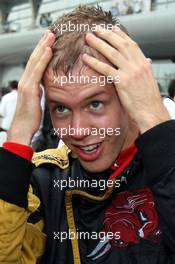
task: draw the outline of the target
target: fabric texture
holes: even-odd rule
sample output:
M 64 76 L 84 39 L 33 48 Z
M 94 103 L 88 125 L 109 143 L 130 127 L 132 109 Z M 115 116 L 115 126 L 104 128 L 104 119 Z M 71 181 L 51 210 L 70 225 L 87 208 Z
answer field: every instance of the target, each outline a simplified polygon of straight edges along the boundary
M 136 264 L 175 264 L 175 196 L 174 192 L 175 180 L 175 166 L 174 162 L 175 152 L 174 134 L 175 130 L 175 121 L 171 120 L 163 123 L 151 129 L 138 137 L 135 143 L 137 147 L 127 154 L 119 163 L 122 168 L 119 175 L 114 177 L 116 171 L 113 166 L 104 172 L 92 174 L 84 170 L 78 160 L 71 157 L 70 152 L 64 146 L 57 150 L 48 150 L 34 155 L 33 162 L 36 167 L 29 161 L 5 149 L 1 149 L 0 158 L 0 187 L 0 220 L 0 263 L 47 264 L 61 264 L 65 263 L 76 264 L 115 264 Z M 81 180 L 86 180 L 91 185 L 79 186 Z M 102 184 L 94 187 L 94 181 L 97 177 Z M 113 179 L 109 187 L 107 185 L 109 179 Z M 28 191 L 27 204 L 25 199 Z M 75 186 L 71 180 L 75 180 Z

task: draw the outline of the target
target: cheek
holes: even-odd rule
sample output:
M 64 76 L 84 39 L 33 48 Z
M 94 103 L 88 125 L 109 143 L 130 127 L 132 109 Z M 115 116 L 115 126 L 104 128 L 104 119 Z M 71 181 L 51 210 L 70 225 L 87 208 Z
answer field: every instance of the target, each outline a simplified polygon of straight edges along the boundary
M 56 114 L 54 110 L 53 113 L 51 110 L 50 114 L 53 126 L 59 128 L 67 128 L 70 122 L 69 118 L 60 118 L 57 113 Z
M 107 109 L 106 114 L 100 117 L 96 120 L 96 126 L 101 127 L 108 128 L 113 128 L 122 127 L 125 122 L 126 116 L 125 112 L 123 111 L 121 107 L 116 107 L 116 105 L 115 105 L 109 109 Z
M 56 128 L 58 128 L 59 123 L 58 123 L 56 119 L 52 113 L 51 111 L 50 114 L 50 115 L 53 127 Z
M 69 124 L 66 120 L 60 120 L 59 118 L 59 120 L 52 114 L 51 113 L 51 118 L 53 126 L 54 129 L 57 134 L 58 137 L 64 139 L 62 138 L 66 138 L 68 137 L 67 133 Z

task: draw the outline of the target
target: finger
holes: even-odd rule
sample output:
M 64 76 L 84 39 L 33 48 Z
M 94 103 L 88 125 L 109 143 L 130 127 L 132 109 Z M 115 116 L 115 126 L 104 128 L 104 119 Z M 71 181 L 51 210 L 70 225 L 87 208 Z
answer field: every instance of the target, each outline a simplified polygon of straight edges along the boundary
M 115 49 L 105 42 L 99 38 L 98 38 L 89 32 L 86 36 L 87 43 L 93 48 L 97 50 L 108 59 L 111 63 L 117 67 L 122 69 L 126 64 L 126 61 L 124 57 Z
M 30 57 L 31 59 L 33 55 L 37 53 L 39 55 L 38 51 L 40 50 L 43 45 L 43 43 L 47 43 L 48 39 L 50 39 L 50 33 L 53 34 L 50 30 L 47 30 L 43 35 L 42 37 L 37 44 Z
M 131 57 L 127 55 L 129 54 L 128 53 L 127 48 L 129 45 L 128 41 L 124 38 L 123 38 L 119 35 L 119 31 L 117 31 L 117 34 L 112 31 L 102 29 L 99 27 L 97 27 L 97 30 L 95 32 L 98 37 L 106 41 L 120 52 L 125 58 L 129 59 Z
M 47 66 L 50 61 L 50 60 L 52 57 L 52 49 L 50 47 L 46 47 L 46 48 L 43 54 L 33 70 L 32 79 L 33 82 L 40 83 L 42 77 Z
M 145 55 L 144 54 L 137 43 L 129 36 L 124 32 L 121 29 L 119 32 L 116 26 L 114 26 L 112 31 L 118 35 L 119 33 L 121 37 L 130 43 L 130 47 L 132 48 L 132 52 L 129 53 L 129 54 L 131 58 L 135 58 L 136 60 L 139 59 L 145 59 Z M 140 56 L 136 56 L 138 54 Z M 135 53 L 137 52 L 137 54 Z
M 24 78 L 29 76 L 33 71 L 33 69 L 42 56 L 45 51 L 46 48 L 52 46 L 55 40 L 55 37 L 53 33 L 50 33 L 46 34 L 43 40 L 37 45 L 29 59 L 29 60 L 26 66 L 25 71 L 23 76 Z
M 90 67 L 99 73 L 106 76 L 110 76 L 113 77 L 114 82 L 116 81 L 114 80 L 119 80 L 118 72 L 119 71 L 115 69 L 109 65 L 100 61 L 97 59 L 86 54 L 83 54 L 82 58 L 85 63 Z
M 119 31 L 116 27 L 112 30 L 114 31 L 105 30 L 99 26 L 98 26 L 96 31 L 96 35 L 101 38 L 105 40 L 120 52 L 123 56 L 129 60 L 133 60 L 133 58 L 137 60 L 142 60 L 140 59 L 146 58 L 137 44 L 136 42 L 135 42 L 129 37 L 123 32 L 123 33 L 125 36 L 125 38 L 121 37 L 121 33 L 118 33 L 122 30 Z
M 112 27 L 112 31 L 116 33 L 121 37 L 126 40 L 129 40 L 130 39 L 129 35 L 122 30 L 119 26 L 115 25 Z
M 116 33 L 122 38 L 128 40 L 129 36 L 128 37 L 127 33 L 124 32 L 119 26 L 115 25 L 113 25 L 110 29 L 102 27 L 99 25 L 97 25 L 95 31 L 94 30 L 95 34 L 98 30 L 102 31 L 102 32 L 106 30 L 111 31 Z
M 152 62 L 151 58 L 146 58 L 149 63 L 152 64 Z
M 46 38 L 49 33 L 51 33 L 51 31 L 50 30 L 46 30 L 43 34 L 41 38 L 37 44 L 37 47 L 45 38 L 46 40 Z
M 51 32 L 48 28 L 44 33 L 42 37 L 41 39 L 43 38 L 44 40 L 46 38 L 49 33 L 51 33 Z M 40 40 L 40 41 L 41 41 L 42 40 Z
M 40 41 L 34 50 L 30 58 L 30 60 L 34 63 L 36 63 L 41 56 L 42 56 L 43 52 L 47 46 L 50 47 L 52 46 L 55 40 L 55 35 L 53 33 L 50 33 L 46 34 L 46 35 L 43 40 Z

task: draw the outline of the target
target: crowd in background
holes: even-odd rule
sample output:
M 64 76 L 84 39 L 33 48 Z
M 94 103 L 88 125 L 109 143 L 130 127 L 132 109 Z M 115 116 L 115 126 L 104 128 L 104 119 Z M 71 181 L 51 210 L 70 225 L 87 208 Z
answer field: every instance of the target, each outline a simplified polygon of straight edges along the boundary
M 140 0 L 113 0 L 112 3 L 112 5 L 110 9 L 113 15 L 118 16 L 128 15 L 131 14 L 136 13 L 140 13 L 146 11 L 151 10 L 154 2 L 153 0 L 146 0 L 148 1 Z
M 122 16 L 137 13 L 139 13 L 152 10 L 155 2 L 155 0 L 112 0 L 110 10 L 114 16 Z M 13 21 L 8 21 L 7 19 L 6 23 L 3 24 L 3 32 L 0 33 L 8 33 L 17 32 L 21 31 L 21 25 L 19 22 Z M 39 15 L 38 24 L 37 22 L 36 27 L 45 27 L 43 28 L 50 26 L 52 22 L 52 16 L 51 12 L 47 12 L 49 13 L 43 13 Z
M 0 33 L 13 33 L 21 31 L 21 24 L 18 22 L 11 21 L 7 21 L 6 23 L 2 25 L 3 30 L 4 31 Z M 52 20 L 51 13 L 43 13 L 42 15 L 41 13 L 39 20 L 39 25 L 38 23 L 37 27 L 41 27 L 46 28 L 50 26 L 52 22 Z

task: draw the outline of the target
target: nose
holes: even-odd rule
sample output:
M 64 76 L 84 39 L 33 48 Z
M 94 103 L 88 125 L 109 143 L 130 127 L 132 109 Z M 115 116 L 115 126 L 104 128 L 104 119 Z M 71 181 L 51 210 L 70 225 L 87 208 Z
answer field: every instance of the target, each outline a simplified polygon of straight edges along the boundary
M 73 114 L 72 117 L 70 131 L 71 129 L 71 134 L 70 134 L 73 139 L 77 140 L 81 140 L 88 136 L 90 133 L 89 119 L 86 117 L 81 113 L 76 113 L 78 114 Z

